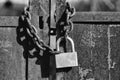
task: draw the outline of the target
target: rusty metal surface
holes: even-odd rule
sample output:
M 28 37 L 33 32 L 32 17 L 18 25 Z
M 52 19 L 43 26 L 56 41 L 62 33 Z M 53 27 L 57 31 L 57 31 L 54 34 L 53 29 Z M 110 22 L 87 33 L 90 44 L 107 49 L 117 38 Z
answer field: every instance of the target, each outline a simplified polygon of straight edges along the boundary
M 118 52 L 119 54 L 119 32 L 120 26 L 115 26 L 115 25 L 111 27 L 112 26 L 107 25 L 103 25 L 97 24 L 99 25 L 93 24 L 94 25 L 82 24 L 76 24 L 74 28 L 74 30 L 71 34 L 71 35 L 74 40 L 76 48 L 76 50 L 78 53 L 78 55 L 79 67 L 74 67 L 72 70 L 65 74 L 65 79 L 68 80 L 102 80 L 118 80 L 120 79 L 118 73 L 119 75 L 120 70 L 119 69 L 119 57 L 120 59 Z
M 31 6 L 31 11 L 36 15 L 42 16 L 43 15 L 48 15 L 49 13 L 49 0 L 30 0 L 31 4 L 30 2 Z
M 110 29 L 110 39 L 111 39 L 110 43 L 111 49 L 110 47 L 111 53 L 110 51 L 111 55 L 111 61 L 112 59 L 111 64 L 111 75 L 110 73 L 111 77 L 111 80 L 119 80 L 120 78 L 120 76 L 118 75 L 120 72 L 120 53 L 119 55 L 120 51 L 120 44 L 119 39 L 120 41 L 120 34 L 119 36 L 120 32 L 120 26 L 112 26 Z

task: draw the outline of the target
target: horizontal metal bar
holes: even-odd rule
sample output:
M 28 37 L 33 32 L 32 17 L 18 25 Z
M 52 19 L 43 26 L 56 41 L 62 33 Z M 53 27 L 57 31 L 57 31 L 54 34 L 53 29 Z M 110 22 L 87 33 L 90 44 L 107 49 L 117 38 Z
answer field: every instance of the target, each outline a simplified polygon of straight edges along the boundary
M 18 17 L 16 16 L 0 16 L 0 26 L 3 27 L 11 27 L 9 26 L 13 27 L 18 26 Z
M 0 26 L 0 28 L 16 28 L 18 26 Z
M 72 17 L 72 21 L 78 22 L 81 21 L 120 21 L 120 12 L 76 12 L 76 14 Z
M 78 22 L 74 21 L 72 22 L 75 24 L 120 24 L 120 21 L 76 21 Z

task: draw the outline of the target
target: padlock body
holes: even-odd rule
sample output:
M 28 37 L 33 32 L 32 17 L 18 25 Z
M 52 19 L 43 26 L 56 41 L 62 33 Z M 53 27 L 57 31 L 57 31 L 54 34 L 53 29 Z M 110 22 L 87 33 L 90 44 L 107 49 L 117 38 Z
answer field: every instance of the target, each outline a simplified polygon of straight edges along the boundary
M 56 68 L 62 68 L 71 67 L 78 66 L 78 63 L 77 52 L 69 52 L 65 53 L 62 53 L 55 55 L 56 63 Z

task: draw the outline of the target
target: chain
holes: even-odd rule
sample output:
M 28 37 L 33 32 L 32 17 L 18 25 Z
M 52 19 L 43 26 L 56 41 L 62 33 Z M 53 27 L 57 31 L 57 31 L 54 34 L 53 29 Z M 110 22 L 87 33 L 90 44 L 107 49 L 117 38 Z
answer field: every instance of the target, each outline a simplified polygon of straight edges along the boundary
M 22 47 L 23 45 L 24 50 L 23 55 L 25 59 L 28 54 L 30 58 L 35 57 L 36 54 L 37 56 L 40 52 L 40 50 L 47 51 L 51 53 L 54 53 L 52 49 L 47 45 L 42 41 L 44 40 L 41 40 L 37 34 L 37 32 L 36 28 L 32 25 L 30 21 L 31 17 L 30 13 L 27 11 L 27 10 L 26 8 L 22 16 L 19 17 L 19 25 L 16 29 L 17 37 L 17 41 Z M 32 56 L 30 52 L 32 52 L 33 55 Z
M 71 5 L 67 2 L 66 1 L 66 6 L 65 13 L 67 17 L 66 18 L 64 29 L 63 33 L 64 31 L 64 35 L 65 37 L 69 35 L 68 34 L 73 30 L 73 21 L 72 23 L 71 19 L 75 14 L 75 8 L 71 8 Z
M 60 52 L 57 52 L 53 51 L 50 47 L 43 42 L 43 40 L 41 40 L 37 34 L 37 31 L 35 27 L 31 24 L 30 19 L 31 21 L 31 16 L 29 12 L 29 7 L 28 7 L 26 8 L 25 9 L 23 15 L 19 17 L 19 25 L 16 29 L 17 37 L 17 41 L 22 47 L 23 45 L 24 53 L 23 51 L 25 59 L 27 54 L 28 55 L 30 56 L 28 57 L 36 57 L 34 56 L 39 54 L 41 50 L 44 51 L 46 51 L 50 53 L 56 53 L 56 54 Z M 64 29 L 63 31 L 64 37 L 68 36 L 69 32 L 71 32 L 73 29 L 73 24 L 71 20 L 72 16 L 75 14 L 75 10 L 73 7 L 72 9 L 70 5 L 67 1 L 66 5 L 66 9 L 65 11 L 66 17 Z M 34 55 L 31 55 L 31 51 L 32 53 Z

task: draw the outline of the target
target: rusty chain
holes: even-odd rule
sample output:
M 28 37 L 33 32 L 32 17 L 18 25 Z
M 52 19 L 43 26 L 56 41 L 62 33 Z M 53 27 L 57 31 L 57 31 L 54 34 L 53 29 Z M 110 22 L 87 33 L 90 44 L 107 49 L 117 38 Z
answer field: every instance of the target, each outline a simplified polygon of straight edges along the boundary
M 22 46 L 23 46 L 24 50 L 23 54 L 25 59 L 28 54 L 30 58 L 35 57 L 34 55 L 38 55 L 40 52 L 40 50 L 47 51 L 52 53 L 53 50 L 47 45 L 42 41 L 44 40 L 41 40 L 37 34 L 36 28 L 32 25 L 30 21 L 31 17 L 31 15 L 30 14 L 27 10 L 26 8 L 22 16 L 19 17 L 19 25 L 16 29 L 17 37 L 17 42 Z M 32 53 L 33 54 L 30 53 L 31 51 Z
M 35 27 L 31 24 L 30 19 L 31 21 L 31 16 L 29 12 L 29 7 L 25 8 L 25 9 L 23 13 L 24 14 L 20 16 L 19 19 L 19 25 L 16 29 L 17 37 L 17 42 L 22 46 L 23 46 L 24 51 L 23 54 L 23 55 L 25 59 L 27 55 L 28 57 L 32 58 L 39 54 L 41 50 L 44 51 L 46 51 L 52 54 L 56 53 L 56 54 L 60 52 L 53 51 L 48 45 L 47 45 L 42 41 L 44 40 L 41 40 L 37 34 L 37 31 Z M 75 14 L 75 10 L 73 7 L 72 9 L 69 3 L 66 3 L 66 8 L 65 12 L 67 17 L 66 17 L 64 29 L 63 32 L 64 30 L 64 35 L 67 36 L 69 32 L 71 32 L 73 29 L 73 24 L 71 20 L 71 17 Z
M 66 18 L 64 27 L 64 31 L 63 32 L 65 33 L 63 33 L 65 37 L 69 35 L 68 34 L 73 30 L 73 21 L 72 23 L 71 19 L 75 14 L 75 8 L 71 7 L 71 6 L 67 1 L 66 3 L 66 7 L 65 12 Z

